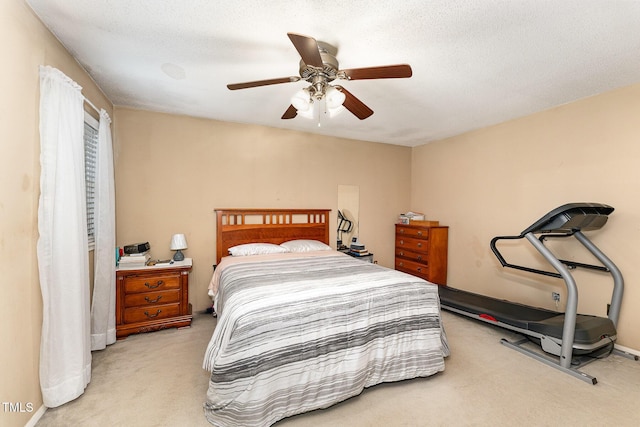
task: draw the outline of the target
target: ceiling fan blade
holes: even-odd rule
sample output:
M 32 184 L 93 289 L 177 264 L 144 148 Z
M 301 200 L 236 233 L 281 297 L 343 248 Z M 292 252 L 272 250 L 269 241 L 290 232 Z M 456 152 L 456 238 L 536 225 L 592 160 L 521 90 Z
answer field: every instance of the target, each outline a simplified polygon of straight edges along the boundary
M 345 75 L 348 80 L 374 79 L 395 78 L 407 78 L 412 76 L 412 70 L 409 64 L 401 64 L 397 65 L 381 66 L 376 67 L 358 68 L 342 70 L 340 71 Z
M 317 42 L 314 38 L 294 33 L 287 33 L 291 41 L 301 57 L 304 63 L 307 65 L 319 68 L 323 68 L 323 62 L 319 50 Z
M 361 120 L 365 119 L 371 116 L 374 112 L 361 101 L 343 87 L 341 86 L 334 86 L 340 91 L 345 94 L 345 99 L 342 105 Z
M 291 119 L 296 117 L 297 115 L 297 109 L 292 105 L 290 105 L 281 118 L 282 119 Z
M 301 77 L 294 76 L 288 77 L 271 79 L 255 81 L 243 83 L 229 84 L 227 85 L 228 89 L 233 90 L 243 89 L 276 84 L 295 82 L 299 81 Z

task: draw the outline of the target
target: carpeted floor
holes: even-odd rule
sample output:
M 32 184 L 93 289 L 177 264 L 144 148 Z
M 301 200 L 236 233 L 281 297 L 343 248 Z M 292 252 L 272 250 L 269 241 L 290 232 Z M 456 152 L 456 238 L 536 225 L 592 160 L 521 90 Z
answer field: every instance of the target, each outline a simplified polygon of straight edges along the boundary
M 593 386 L 527 357 L 500 344 L 500 338 L 515 338 L 512 333 L 443 311 L 443 318 L 452 353 L 446 362 L 446 371 L 431 377 L 380 385 L 367 389 L 360 395 L 326 409 L 292 417 L 277 423 L 276 427 L 459 426 L 640 426 L 640 363 L 614 355 L 587 365 L 582 370 L 598 379 L 598 384 Z M 204 416 L 202 407 L 208 384 L 208 374 L 201 368 L 204 351 L 215 326 L 215 319 L 209 315 L 197 314 L 191 328 L 166 330 L 147 334 L 133 335 L 100 352 L 93 352 L 92 380 L 83 396 L 61 407 L 47 410 L 37 427 L 56 426 L 210 426 Z

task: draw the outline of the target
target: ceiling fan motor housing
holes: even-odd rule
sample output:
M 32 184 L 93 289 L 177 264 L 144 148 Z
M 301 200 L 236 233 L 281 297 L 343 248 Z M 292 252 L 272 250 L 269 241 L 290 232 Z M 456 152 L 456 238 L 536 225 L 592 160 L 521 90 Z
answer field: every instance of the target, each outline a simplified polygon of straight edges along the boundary
M 318 47 L 323 64 L 323 67 L 320 71 L 318 68 L 305 64 L 303 60 L 300 61 L 299 73 L 302 78 L 303 79 L 313 83 L 313 78 L 318 75 L 322 75 L 328 83 L 329 82 L 337 78 L 337 74 L 339 69 L 339 63 L 336 57 L 337 52 L 337 48 L 324 42 L 318 41 Z

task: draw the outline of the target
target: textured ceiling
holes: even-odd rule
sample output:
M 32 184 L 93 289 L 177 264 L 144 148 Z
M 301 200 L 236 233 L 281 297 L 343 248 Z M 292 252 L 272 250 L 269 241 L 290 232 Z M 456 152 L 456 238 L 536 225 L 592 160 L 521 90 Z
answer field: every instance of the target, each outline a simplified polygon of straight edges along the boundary
M 34 11 L 93 78 L 115 105 L 242 123 L 249 123 L 363 140 L 413 146 L 512 119 L 640 81 L 640 0 L 397 0 L 393 1 L 275 0 L 229 1 L 201 0 L 26 0 Z M 408 63 L 413 67 L 413 77 L 405 79 L 343 81 L 339 82 L 376 113 L 361 121 L 347 111 L 331 119 L 310 120 L 301 117 L 280 120 L 294 93 L 307 85 L 305 81 L 232 91 L 225 84 L 298 75 L 299 57 L 286 32 L 301 33 L 336 46 L 341 69 Z

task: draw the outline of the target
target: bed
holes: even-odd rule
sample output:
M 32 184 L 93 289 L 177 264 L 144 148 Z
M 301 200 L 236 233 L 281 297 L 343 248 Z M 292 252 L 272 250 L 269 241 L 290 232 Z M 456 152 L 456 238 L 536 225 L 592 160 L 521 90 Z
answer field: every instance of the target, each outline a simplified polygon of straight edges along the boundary
M 361 393 L 365 388 L 381 383 L 433 375 L 444 370 L 444 359 L 450 353 L 441 320 L 437 286 L 419 278 L 351 257 L 328 247 L 330 210 L 218 209 L 216 239 L 217 265 L 209 287 L 219 320 L 205 354 L 203 368 L 211 373 L 204 410 L 209 423 L 220 427 L 243 426 L 268 426 L 286 417 L 327 407 Z M 226 256 L 231 249 L 235 256 Z

